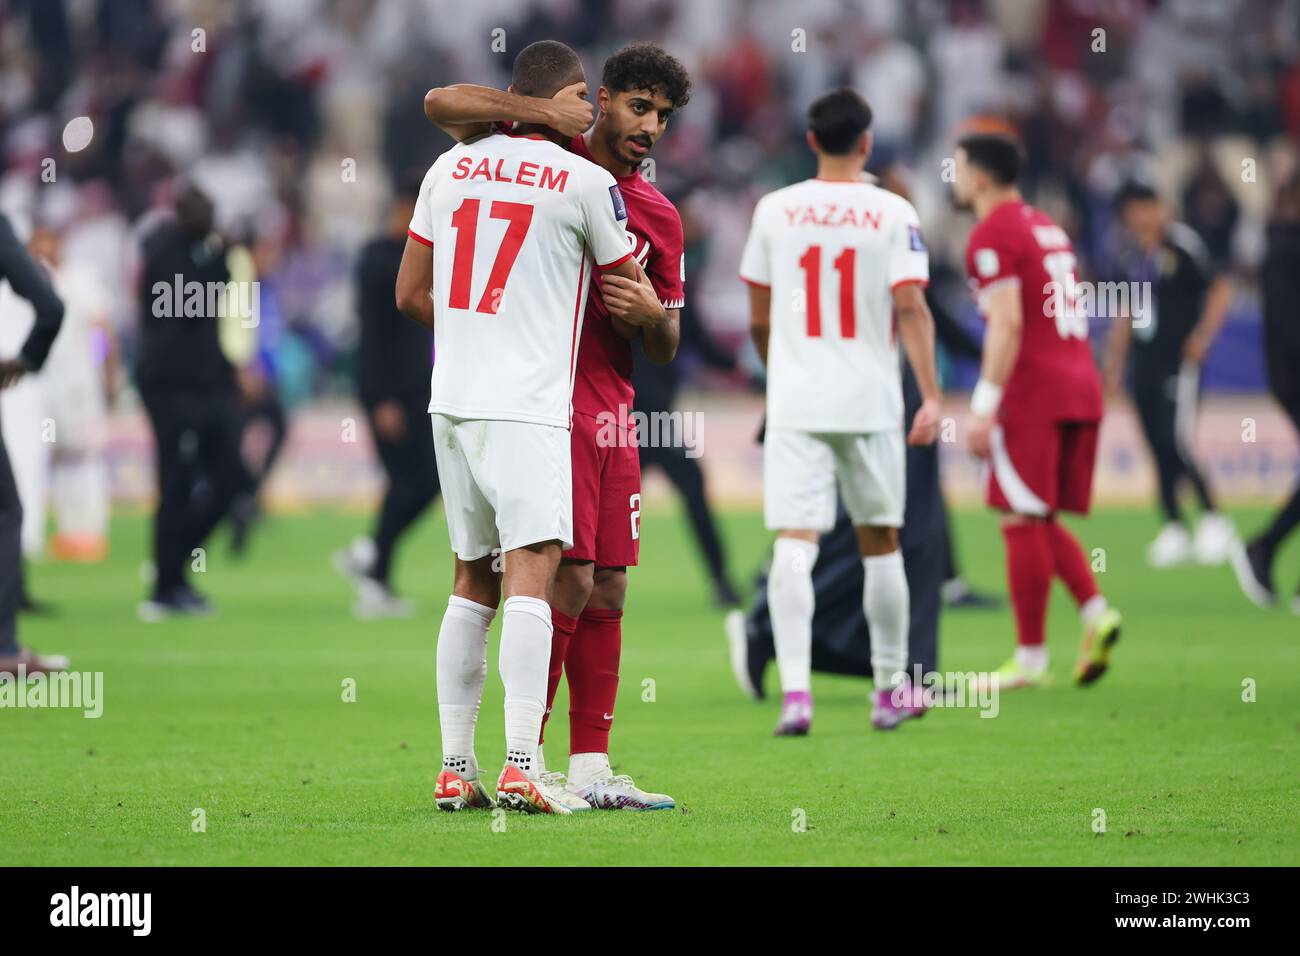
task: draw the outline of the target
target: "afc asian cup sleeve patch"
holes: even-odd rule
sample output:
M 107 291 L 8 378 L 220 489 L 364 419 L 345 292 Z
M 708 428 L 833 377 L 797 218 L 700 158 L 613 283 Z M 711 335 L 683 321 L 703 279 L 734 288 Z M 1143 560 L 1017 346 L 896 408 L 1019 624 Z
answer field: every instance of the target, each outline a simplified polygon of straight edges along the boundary
M 1000 268 L 997 252 L 991 248 L 984 248 L 975 251 L 974 260 L 977 273 L 983 278 L 990 278 L 996 276 Z
M 911 251 L 923 253 L 927 251 L 921 233 L 919 226 L 908 224 L 909 242 L 909 247 Z
M 611 198 L 616 219 L 620 221 L 625 221 L 628 217 L 627 210 L 625 201 L 617 184 L 609 186 L 609 191 Z

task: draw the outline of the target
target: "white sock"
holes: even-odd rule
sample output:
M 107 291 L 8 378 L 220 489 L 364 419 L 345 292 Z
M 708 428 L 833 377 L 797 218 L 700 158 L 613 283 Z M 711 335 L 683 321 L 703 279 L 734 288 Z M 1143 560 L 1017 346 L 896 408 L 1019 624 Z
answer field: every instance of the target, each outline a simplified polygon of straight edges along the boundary
M 505 724 L 507 760 L 528 774 L 536 774 L 535 762 L 544 711 L 548 679 L 551 642 L 553 630 L 550 607 L 546 601 L 533 597 L 513 596 L 504 603 L 499 668 L 505 692 Z
M 437 689 L 444 767 L 467 776 L 477 775 L 477 765 L 474 753 L 474 734 L 487 668 L 486 656 L 487 634 L 496 613 L 494 609 L 452 594 L 441 623 L 437 644 Z
M 901 550 L 886 554 L 862 558 L 865 579 L 863 605 L 870 632 L 871 658 L 876 690 L 892 689 L 898 674 L 906 672 L 909 651 L 910 597 Z
M 1097 594 L 1084 603 L 1080 609 L 1081 618 L 1085 626 L 1089 626 L 1099 618 L 1109 607 L 1107 600 L 1103 595 Z
M 783 692 L 809 691 L 810 687 L 812 621 L 815 609 L 815 595 L 811 574 L 820 548 L 817 543 L 794 538 L 778 537 L 775 542 L 773 558 L 768 579 L 768 601 L 779 673 Z
M 612 771 L 607 753 L 593 753 L 575 753 L 570 756 L 568 782 L 571 788 L 580 789 L 590 785 L 599 779 L 612 776 Z
M 1049 654 L 1045 645 L 1018 645 L 1015 652 L 1015 658 L 1018 664 L 1026 671 L 1032 674 L 1039 674 L 1047 669 L 1049 662 Z

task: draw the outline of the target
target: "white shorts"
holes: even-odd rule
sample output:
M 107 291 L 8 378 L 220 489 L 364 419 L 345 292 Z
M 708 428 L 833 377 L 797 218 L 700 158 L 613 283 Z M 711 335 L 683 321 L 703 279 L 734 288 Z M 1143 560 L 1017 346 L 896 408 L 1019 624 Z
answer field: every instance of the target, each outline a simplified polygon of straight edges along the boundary
M 764 446 L 764 480 L 765 520 L 768 530 L 800 530 L 829 531 L 834 525 L 836 509 L 836 479 L 847 511 L 855 526 L 902 527 L 905 502 L 905 448 L 901 428 L 869 433 L 818 433 L 768 428 Z
M 557 539 L 565 549 L 572 547 L 572 498 L 570 433 L 566 428 L 504 420 L 462 419 L 432 412 L 431 416 L 437 463 L 452 549 L 465 562 L 491 555 L 498 547 L 502 553 L 524 546 Z

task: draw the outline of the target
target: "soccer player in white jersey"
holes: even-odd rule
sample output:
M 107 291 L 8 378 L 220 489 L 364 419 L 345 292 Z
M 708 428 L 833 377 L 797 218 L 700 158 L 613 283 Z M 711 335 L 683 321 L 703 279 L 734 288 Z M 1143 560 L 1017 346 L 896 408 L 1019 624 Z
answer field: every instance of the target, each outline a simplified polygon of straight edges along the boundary
M 437 681 L 444 764 L 434 794 L 440 809 L 489 808 L 493 800 L 479 780 L 473 737 L 486 671 L 486 635 L 505 591 L 499 664 L 505 691 L 506 762 L 495 789 L 499 805 L 528 812 L 567 814 L 570 807 L 537 774 L 536 753 L 546 697 L 552 625 L 549 599 L 562 549 L 572 546 L 570 423 L 574 368 L 588 286 L 594 269 L 637 278 L 624 228 L 625 206 L 612 175 L 565 148 L 566 138 L 548 127 L 524 125 L 461 142 L 438 158 L 422 185 L 397 281 L 398 308 L 435 331 L 430 410 L 455 566 L 454 588 L 441 624 L 437 652 Z M 545 40 L 522 49 L 513 66 L 512 91 L 545 98 L 585 78 L 576 53 L 563 44 Z M 496 574 L 497 554 L 504 558 L 504 575 Z
M 935 361 L 933 321 L 922 293 L 928 281 L 928 259 L 914 208 L 903 198 L 866 181 L 862 171 L 871 150 L 870 108 L 853 89 L 837 89 L 822 96 L 810 107 L 807 140 L 818 159 L 818 176 L 765 195 L 756 207 L 740 270 L 750 289 L 753 340 L 767 367 L 767 424 L 764 455 L 765 517 L 767 527 L 778 534 L 767 588 L 784 702 L 776 735 L 805 735 L 811 727 L 810 661 L 814 597 L 812 577 L 820 535 L 834 527 L 837 483 L 856 532 L 865 573 L 863 605 L 870 632 L 875 687 L 872 724 L 886 730 L 921 712 L 907 683 L 909 595 L 897 534 L 904 515 L 905 462 L 903 406 L 897 338 L 901 338 L 924 398 L 906 441 L 927 445 L 936 440 L 940 403 Z

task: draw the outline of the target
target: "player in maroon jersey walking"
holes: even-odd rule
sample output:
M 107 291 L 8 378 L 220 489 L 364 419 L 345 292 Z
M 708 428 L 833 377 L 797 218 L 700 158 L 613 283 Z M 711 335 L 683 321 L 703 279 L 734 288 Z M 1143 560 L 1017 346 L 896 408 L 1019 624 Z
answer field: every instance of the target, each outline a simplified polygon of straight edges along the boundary
M 467 84 L 430 90 L 425 99 L 426 116 L 450 135 L 461 140 L 484 133 L 493 122 L 541 122 L 574 135 L 569 149 L 613 173 L 626 208 L 629 247 L 641 268 L 640 283 L 606 275 L 591 287 L 581 334 L 573 398 L 572 435 L 574 546 L 564 553 L 552 600 L 552 655 L 546 712 L 549 716 L 561 674 L 567 675 L 570 692 L 570 761 L 568 775 L 549 770 L 545 780 L 571 795 L 573 809 L 671 809 L 676 803 L 669 795 L 644 792 L 627 776 L 612 774 L 607 744 L 615 707 L 628 567 L 638 564 L 641 497 L 637 437 L 628 423 L 633 404 L 631 339 L 639 338 L 648 359 L 663 364 L 674 358 L 679 338 L 679 315 L 684 303 L 683 232 L 677 209 L 642 174 L 639 167 L 666 128 L 670 116 L 689 100 L 690 80 L 679 62 L 655 45 L 642 43 L 620 49 L 606 61 L 597 98 L 599 112 L 592 128 L 585 86 L 568 88 L 549 101 Z
M 1017 624 L 1017 647 L 1014 656 L 994 674 L 1002 688 L 1038 685 L 1047 681 L 1049 660 L 1044 640 L 1046 615 L 1053 576 L 1063 579 L 1080 609 L 1084 635 L 1074 677 L 1079 685 L 1091 684 L 1107 670 L 1110 650 L 1120 634 L 1120 616 L 1103 597 L 1079 541 L 1056 519 L 1059 511 L 1088 514 L 1099 430 L 1103 412 L 1101 384 L 1088 341 L 1088 317 L 1075 309 L 1075 257 L 1069 237 L 1051 218 L 1024 202 L 1016 186 L 1021 157 L 1015 143 L 998 135 L 978 134 L 963 138 L 956 149 L 954 192 L 958 201 L 972 209 L 978 221 L 969 238 L 965 265 L 987 326 L 980 379 L 972 396 L 967 438 L 972 453 L 989 463 L 987 503 L 1001 511 L 1010 593 Z

